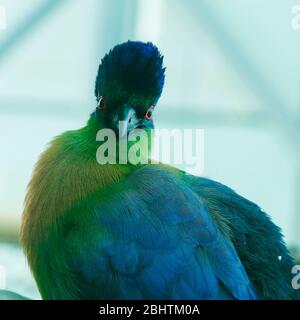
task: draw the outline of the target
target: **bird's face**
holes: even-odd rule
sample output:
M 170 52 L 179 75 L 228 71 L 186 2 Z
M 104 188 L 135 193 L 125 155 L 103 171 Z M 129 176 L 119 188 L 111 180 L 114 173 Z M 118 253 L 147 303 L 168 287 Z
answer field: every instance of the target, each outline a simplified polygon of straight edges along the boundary
M 164 81 L 164 77 L 163 58 L 157 48 L 153 44 L 148 43 L 128 41 L 115 47 L 103 58 L 99 67 L 95 85 L 95 93 L 98 103 L 96 114 L 101 121 L 104 127 L 114 130 L 118 137 L 128 135 L 136 129 L 149 129 L 153 128 L 153 124 L 152 115 L 156 104 L 162 92 Z M 122 127 L 120 131 L 120 121 Z
M 136 129 L 148 130 L 154 128 L 153 119 L 152 117 L 155 107 L 147 98 L 141 97 L 134 96 L 124 99 L 118 99 L 120 100 L 110 98 L 106 99 L 106 97 L 100 95 L 96 111 L 97 116 L 102 122 L 104 127 L 113 130 L 117 136 L 121 138 L 126 137 Z

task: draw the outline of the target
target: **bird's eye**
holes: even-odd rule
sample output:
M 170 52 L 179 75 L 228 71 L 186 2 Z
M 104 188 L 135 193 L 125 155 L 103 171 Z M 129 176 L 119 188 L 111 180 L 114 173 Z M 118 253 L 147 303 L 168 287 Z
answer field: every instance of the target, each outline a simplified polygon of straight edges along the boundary
M 103 96 L 100 96 L 99 101 L 97 107 L 100 111 L 103 111 L 107 106 L 107 102 Z
M 151 120 L 152 118 L 153 111 L 154 109 L 154 105 L 150 106 L 150 107 L 147 111 L 145 116 L 146 120 Z

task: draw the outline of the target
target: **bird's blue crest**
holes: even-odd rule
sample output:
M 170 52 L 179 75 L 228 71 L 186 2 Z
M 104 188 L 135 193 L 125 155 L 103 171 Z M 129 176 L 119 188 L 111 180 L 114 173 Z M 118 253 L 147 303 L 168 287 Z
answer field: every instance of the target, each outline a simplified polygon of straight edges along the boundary
M 156 102 L 159 98 L 162 92 L 164 83 L 164 78 L 163 57 L 156 46 L 149 42 L 147 43 L 136 41 L 129 41 L 115 46 L 109 53 L 104 56 L 99 67 L 95 87 L 95 94 L 97 98 L 102 95 L 109 99 L 112 98 L 126 99 L 126 95 L 137 95 L 142 96 L 149 101 Z

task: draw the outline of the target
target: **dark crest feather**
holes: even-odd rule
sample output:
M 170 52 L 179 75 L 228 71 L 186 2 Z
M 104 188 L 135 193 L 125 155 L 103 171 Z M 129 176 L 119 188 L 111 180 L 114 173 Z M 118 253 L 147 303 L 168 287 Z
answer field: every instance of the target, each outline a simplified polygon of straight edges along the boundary
M 155 103 L 159 98 L 163 89 L 165 74 L 164 76 L 165 69 L 163 66 L 163 57 L 156 46 L 149 42 L 147 43 L 135 41 L 128 41 L 128 42 L 115 46 L 109 53 L 104 56 L 99 67 L 95 87 L 95 94 L 97 99 L 101 95 L 109 98 L 118 95 L 127 95 L 138 94 Z

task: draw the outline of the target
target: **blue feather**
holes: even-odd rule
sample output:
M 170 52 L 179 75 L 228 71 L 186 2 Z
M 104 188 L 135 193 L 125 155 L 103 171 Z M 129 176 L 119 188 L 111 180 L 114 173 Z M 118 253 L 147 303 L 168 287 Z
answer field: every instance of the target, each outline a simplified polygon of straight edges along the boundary
M 95 228 L 101 230 L 97 236 L 86 239 L 83 245 L 86 250 L 86 262 L 83 257 L 77 263 L 80 282 L 79 285 L 87 296 L 94 295 L 98 298 L 128 299 L 133 297 L 137 299 L 220 299 L 224 298 L 247 299 L 255 299 L 255 294 L 242 264 L 230 240 L 223 235 L 215 221 L 206 209 L 197 195 L 184 183 L 173 174 L 162 169 L 157 166 L 147 166 L 136 171 L 123 182 L 121 187 L 114 191 L 112 195 L 101 202 L 96 194 L 89 202 L 89 206 L 77 209 L 90 217 Z M 75 251 L 71 251 L 70 263 L 74 264 L 78 256 Z M 89 211 L 92 206 L 93 216 Z

